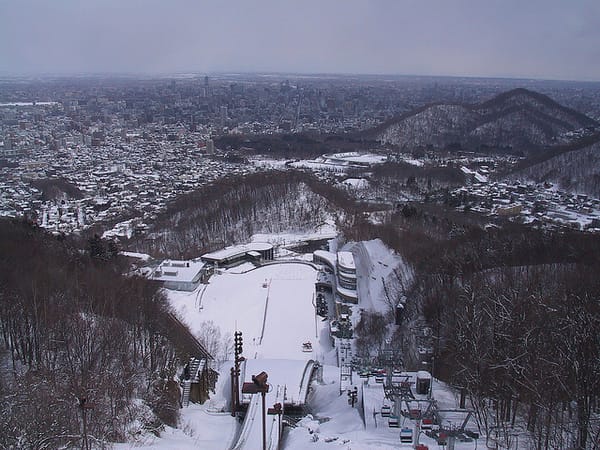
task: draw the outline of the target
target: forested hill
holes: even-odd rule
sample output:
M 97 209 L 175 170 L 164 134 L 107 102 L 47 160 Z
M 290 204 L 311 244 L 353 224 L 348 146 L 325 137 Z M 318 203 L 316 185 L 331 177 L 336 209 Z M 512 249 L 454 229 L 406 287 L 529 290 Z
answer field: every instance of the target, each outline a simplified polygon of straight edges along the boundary
M 170 311 L 165 299 L 146 279 L 121 276 L 118 264 L 112 259 L 110 251 L 96 252 L 97 258 L 91 258 L 87 249 L 81 249 L 67 241 L 60 241 L 27 224 L 0 219 L 0 404 L 0 448 L 69 448 L 81 445 L 81 414 L 77 400 L 85 397 L 94 410 L 87 423 L 89 436 L 98 443 L 125 440 L 132 424 L 137 423 L 139 427 L 159 427 L 161 423 L 175 424 L 177 420 L 178 397 L 167 379 L 172 379 L 178 359 L 187 357 L 178 335 L 165 326 L 164 315 Z
M 493 425 L 500 422 L 508 426 L 521 426 L 531 433 L 531 448 L 567 448 L 561 443 L 566 434 L 579 443 L 569 448 L 592 449 L 600 434 L 595 407 L 600 386 L 600 236 L 573 231 L 539 230 L 516 224 L 507 224 L 502 227 L 482 227 L 467 214 L 448 210 L 439 205 L 416 205 L 399 211 L 388 224 L 378 225 L 366 222 L 354 229 L 357 239 L 380 237 L 409 261 L 414 269 L 414 285 L 401 293 L 407 298 L 404 320 L 413 324 L 426 323 L 432 334 L 431 346 L 435 361 L 434 376 L 449 383 L 465 394 L 484 435 L 495 433 Z
M 596 197 L 600 197 L 600 132 L 569 145 L 558 146 L 542 153 L 536 157 L 523 161 L 510 176 L 511 178 L 539 182 L 549 182 L 557 185 L 563 190 L 590 195 Z
M 255 233 L 301 233 L 312 232 L 328 220 L 343 218 L 335 212 L 343 209 L 348 211 L 356 208 L 355 202 L 345 193 L 307 174 L 288 171 L 284 172 L 272 171 L 242 176 L 234 176 L 222 179 L 209 186 L 179 198 L 168 206 L 168 210 L 157 218 L 147 236 L 135 238 L 127 245 L 131 248 L 157 256 L 184 258 L 192 258 L 228 245 L 247 242 Z
M 387 122 L 368 133 L 386 144 L 396 145 L 402 149 L 410 149 L 420 146 L 432 146 L 436 148 L 461 148 L 471 150 L 490 150 L 529 154 L 556 143 L 558 138 L 568 132 L 579 129 L 599 126 L 596 121 L 579 112 L 563 106 L 544 95 L 525 89 L 520 88 L 503 93 L 488 101 L 474 105 L 450 104 L 436 104 L 427 106 Z

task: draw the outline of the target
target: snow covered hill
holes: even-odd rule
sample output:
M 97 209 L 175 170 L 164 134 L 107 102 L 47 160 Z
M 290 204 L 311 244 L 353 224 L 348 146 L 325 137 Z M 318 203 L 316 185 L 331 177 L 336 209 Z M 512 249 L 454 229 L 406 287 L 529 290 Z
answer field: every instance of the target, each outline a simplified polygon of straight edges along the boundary
M 342 388 L 337 345 L 341 342 L 331 336 L 328 322 L 317 317 L 313 302 L 318 266 L 303 261 L 285 259 L 257 268 L 249 264 L 219 271 L 211 277 L 208 284 L 193 292 L 168 291 L 168 296 L 174 309 L 196 335 L 207 340 L 207 322 L 211 335 L 230 337 L 234 330 L 243 331 L 244 342 L 241 379 L 248 382 L 252 375 L 264 370 L 269 373 L 268 382 L 274 387 L 267 395 L 267 405 L 273 404 L 275 395 L 284 392 L 287 403 L 302 403 L 306 395 L 306 366 L 314 361 L 320 362 L 323 368 L 312 383 L 308 396 L 308 413 L 287 430 L 282 448 L 290 450 L 312 448 L 316 450 L 333 448 L 389 450 L 399 448 L 413 448 L 412 444 L 401 444 L 399 436 L 401 429 L 389 426 L 387 417 L 381 416 L 380 409 L 386 400 L 382 383 L 373 378 L 364 381 L 355 370 L 350 387 L 358 392 L 356 406 L 349 405 L 346 393 Z M 218 350 L 217 358 L 221 360 L 219 380 L 211 399 L 203 405 L 191 405 L 181 411 L 181 429 L 166 428 L 161 437 L 143 436 L 135 444 L 117 445 L 117 449 L 135 448 L 150 449 L 228 449 L 240 444 L 244 448 L 261 448 L 260 401 L 242 396 L 242 401 L 250 404 L 243 426 L 230 416 L 231 393 L 230 386 L 231 348 L 226 345 Z M 395 302 L 402 298 L 402 285 L 410 283 L 413 276 L 412 269 L 380 240 L 374 240 L 347 244 L 342 248 L 353 253 L 356 264 L 361 302 L 355 310 L 358 320 L 361 310 L 388 313 Z M 453 391 L 436 381 L 433 387 L 442 407 L 455 406 L 456 400 Z M 403 427 L 414 429 L 415 421 L 403 416 L 400 420 Z M 420 441 L 435 449 L 435 440 L 422 434 Z M 458 449 L 474 449 L 476 443 L 457 444 Z M 312 342 L 311 351 L 305 352 L 303 342 Z M 267 435 L 272 436 L 272 428 L 268 425 Z M 353 347 L 351 339 L 344 344 Z M 270 425 L 275 423 L 270 415 Z
M 537 182 L 547 182 L 558 185 L 560 189 L 571 192 L 590 195 L 596 198 L 600 197 L 600 134 L 594 140 L 585 142 L 570 149 L 566 148 L 560 152 L 550 153 L 546 159 L 529 162 L 526 167 L 518 170 L 512 174 L 510 178 L 521 180 L 529 180 Z
M 544 95 L 524 89 L 513 89 L 479 105 L 438 104 L 426 107 L 396 119 L 374 130 L 376 136 L 382 143 L 396 145 L 403 149 L 408 149 L 430 145 L 441 148 L 451 145 L 473 150 L 487 148 L 514 151 L 530 152 L 555 143 L 558 137 L 578 129 L 598 126 L 597 122 L 581 113 L 563 106 Z

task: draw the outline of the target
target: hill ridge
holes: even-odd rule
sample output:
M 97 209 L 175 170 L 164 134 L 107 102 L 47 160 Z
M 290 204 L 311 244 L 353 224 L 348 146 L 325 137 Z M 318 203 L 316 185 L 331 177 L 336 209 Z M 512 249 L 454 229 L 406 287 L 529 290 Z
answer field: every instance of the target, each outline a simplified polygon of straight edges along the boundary
M 576 110 L 563 106 L 548 96 L 525 88 L 517 88 L 499 94 L 492 98 L 478 104 L 464 104 L 449 102 L 439 102 L 426 105 L 386 122 L 370 131 L 382 143 L 395 145 L 404 149 L 425 145 L 443 148 L 451 144 L 458 144 L 463 148 L 476 151 L 483 147 L 530 154 L 545 147 L 557 144 L 567 132 L 588 127 L 595 127 L 599 125 L 595 120 Z

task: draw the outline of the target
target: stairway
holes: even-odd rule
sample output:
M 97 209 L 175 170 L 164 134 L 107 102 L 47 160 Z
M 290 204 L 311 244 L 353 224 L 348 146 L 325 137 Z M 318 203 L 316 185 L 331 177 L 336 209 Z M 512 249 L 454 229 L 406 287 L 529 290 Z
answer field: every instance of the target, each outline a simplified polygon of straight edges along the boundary
M 181 402 L 183 407 L 185 407 L 189 406 L 189 400 L 191 388 L 191 380 L 184 380 L 183 383 L 182 402 Z
M 189 379 L 182 380 L 182 387 L 183 387 L 181 404 L 184 407 L 190 406 L 189 405 L 191 387 L 192 383 L 199 383 L 203 373 L 206 362 L 206 360 L 204 359 L 191 358 L 188 364 L 189 370 Z
M 202 375 L 206 361 L 205 359 L 200 359 L 192 358 L 190 361 L 190 373 L 191 379 L 193 383 L 198 383 Z

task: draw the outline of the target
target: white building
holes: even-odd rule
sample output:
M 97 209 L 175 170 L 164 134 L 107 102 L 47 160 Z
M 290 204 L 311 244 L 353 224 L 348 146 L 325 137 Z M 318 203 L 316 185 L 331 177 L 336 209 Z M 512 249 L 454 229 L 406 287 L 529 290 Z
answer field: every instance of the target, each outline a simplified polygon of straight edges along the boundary
M 205 269 L 205 263 L 200 261 L 193 261 L 165 260 L 148 276 L 151 280 L 163 282 L 166 288 L 175 290 L 192 291 L 196 289 L 207 273 Z
M 337 294 L 345 301 L 353 303 L 358 303 L 357 286 L 357 281 L 356 268 L 353 253 L 345 251 L 341 251 L 337 253 Z
M 228 247 L 214 252 L 202 255 L 201 259 L 207 264 L 220 267 L 231 267 L 246 261 L 270 261 L 274 259 L 274 249 L 272 244 L 256 242 L 252 242 L 247 244 Z

